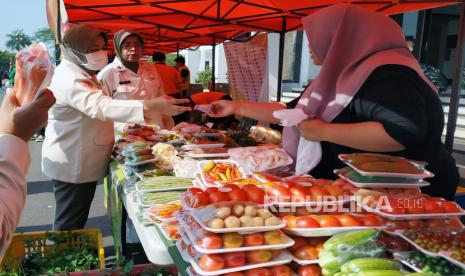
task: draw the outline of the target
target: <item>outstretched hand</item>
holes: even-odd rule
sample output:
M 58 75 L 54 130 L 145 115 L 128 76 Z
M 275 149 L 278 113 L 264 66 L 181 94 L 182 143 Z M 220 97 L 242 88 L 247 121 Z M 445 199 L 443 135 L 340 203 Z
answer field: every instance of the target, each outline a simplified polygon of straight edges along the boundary
M 178 115 L 182 113 L 187 111 L 191 111 L 191 107 L 181 106 L 179 104 L 185 104 L 190 102 L 189 99 L 177 99 L 167 95 L 163 95 L 156 98 L 144 101 L 144 115 L 146 118 L 150 118 L 154 116 L 153 112 L 164 114 L 162 115 L 167 115 L 171 116 Z
M 208 116 L 213 117 L 224 117 L 228 116 L 233 115 L 235 114 L 238 108 L 237 103 L 233 101 L 223 100 L 219 100 L 212 103 L 211 104 L 210 113 L 209 111 Z
M 9 134 L 17 136 L 27 142 L 36 132 L 46 125 L 48 117 L 48 111 L 55 102 L 55 98 L 50 90 L 45 89 L 38 92 L 32 100 L 31 102 L 20 107 L 16 97 L 11 90 L 7 91 L 1 106 L 0 109 L 0 134 Z

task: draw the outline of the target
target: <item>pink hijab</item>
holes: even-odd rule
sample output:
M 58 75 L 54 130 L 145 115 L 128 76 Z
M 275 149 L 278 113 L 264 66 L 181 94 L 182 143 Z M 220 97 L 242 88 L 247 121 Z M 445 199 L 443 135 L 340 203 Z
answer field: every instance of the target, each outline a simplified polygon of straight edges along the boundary
M 333 121 L 352 100 L 369 76 L 376 68 L 386 64 L 398 64 L 411 68 L 436 91 L 435 87 L 425 76 L 416 59 L 412 56 L 404 39 L 403 33 L 399 25 L 387 16 L 364 9 L 351 4 L 336 4 L 317 12 L 302 19 L 303 26 L 311 47 L 323 61 L 319 75 L 306 89 L 296 107 L 302 109 L 310 118 L 315 116 L 327 122 Z M 289 127 L 284 130 L 284 148 L 296 161 L 296 172 L 301 173 L 306 173 L 318 164 L 321 158 L 321 148 L 319 143 L 308 141 L 300 137 L 300 133 L 296 127 Z

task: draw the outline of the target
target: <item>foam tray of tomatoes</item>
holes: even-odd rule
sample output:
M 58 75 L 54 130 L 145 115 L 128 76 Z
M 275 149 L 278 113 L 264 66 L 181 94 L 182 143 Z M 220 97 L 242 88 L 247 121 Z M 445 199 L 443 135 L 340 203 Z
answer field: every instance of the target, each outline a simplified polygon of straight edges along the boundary
M 228 273 L 223 276 L 293 276 L 297 275 L 289 265 L 284 265 L 277 265 L 269 267 L 263 267 L 237 272 Z M 298 275 L 312 276 L 320 276 L 320 270 L 318 266 L 315 268 L 311 268 L 307 267 L 302 267 L 301 271 Z M 196 273 L 192 266 L 191 266 L 186 269 L 187 274 L 191 276 L 200 276 L 200 274 Z
M 313 206 L 336 205 L 346 203 L 350 201 L 350 194 L 345 192 L 343 187 L 340 186 L 329 180 L 320 179 L 314 181 L 313 184 L 304 184 L 290 180 L 286 180 L 282 182 L 272 182 L 266 183 L 263 187 L 267 195 L 275 205 L 283 207 Z
M 465 211 L 454 202 L 443 200 L 445 199 L 432 197 L 424 194 L 415 195 L 409 194 L 405 194 L 389 195 L 382 194 L 378 195 L 367 195 L 357 196 L 355 199 L 360 206 L 368 212 L 373 213 L 388 219 L 393 220 L 441 218 L 460 216 L 465 215 Z
M 236 179 L 240 179 L 246 177 L 246 173 L 241 169 L 237 163 L 231 160 L 212 160 L 208 161 L 202 161 L 198 162 L 198 170 L 201 175 L 202 181 L 206 184 L 213 184 L 231 180 Z
M 250 184 L 240 187 L 236 185 L 229 184 L 222 187 L 210 187 L 204 190 L 196 187 L 190 188 L 184 193 L 180 193 L 180 197 L 182 205 L 185 209 L 199 208 L 222 202 L 251 202 L 260 205 L 265 204 L 265 192 L 257 186 Z
M 185 236 L 194 247 L 197 252 L 204 254 L 218 254 L 242 251 L 265 250 L 273 250 L 284 249 L 294 245 L 294 240 L 285 235 L 281 230 L 274 230 L 265 232 L 253 233 L 249 234 L 227 233 L 220 234 L 209 232 L 203 230 L 195 231 L 188 231 L 183 228 L 183 224 L 181 221 L 179 231 L 185 235 Z
M 206 230 L 210 232 L 219 233 L 229 233 L 234 232 L 245 233 L 269 231 L 282 228 L 286 225 L 282 221 L 268 210 L 251 203 L 245 202 L 221 202 L 219 203 L 210 205 L 202 208 L 192 209 L 190 212 L 194 220 Z
M 263 267 L 268 267 L 290 263 L 292 260 L 292 255 L 286 250 L 263 250 L 247 251 L 233 252 L 221 254 L 202 254 L 196 251 L 190 244 L 187 249 L 187 254 L 189 257 L 189 262 L 196 273 L 207 276 L 221 275 Z M 180 254 L 186 255 L 186 251 Z
M 395 230 L 420 229 L 444 229 L 461 230 L 465 228 L 458 218 L 440 218 L 438 219 L 430 219 L 398 220 L 385 220 L 385 227 L 383 230 L 391 234 L 395 234 Z
M 300 265 L 317 264 L 318 262 L 318 257 L 320 253 L 323 249 L 323 245 L 327 238 L 325 237 L 316 237 L 311 239 L 298 236 L 292 236 L 291 238 L 295 241 L 294 245 L 287 249 L 293 254 L 293 260 Z
M 283 180 L 281 177 L 277 176 L 274 175 L 269 173 L 263 172 L 254 172 L 252 175 L 253 177 L 262 182 L 279 182 Z
M 286 224 L 285 232 L 291 235 L 306 237 L 312 237 L 331 236 L 341 232 L 360 230 L 368 228 L 383 228 L 383 220 L 374 215 L 359 215 L 343 214 L 335 215 L 329 214 L 331 215 L 312 215 L 298 216 L 288 215 L 282 218 Z

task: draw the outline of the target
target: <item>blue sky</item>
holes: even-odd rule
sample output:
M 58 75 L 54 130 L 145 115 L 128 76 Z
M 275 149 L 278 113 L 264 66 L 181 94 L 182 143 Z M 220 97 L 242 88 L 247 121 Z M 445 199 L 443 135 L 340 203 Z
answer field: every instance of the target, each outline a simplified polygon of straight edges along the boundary
M 45 7 L 45 0 L 2 0 L 2 11 L 0 15 L 0 50 L 5 50 L 7 49 L 5 45 L 7 39 L 5 35 L 15 30 L 22 28 L 27 35 L 33 35 L 34 32 L 41 28 L 48 26 Z

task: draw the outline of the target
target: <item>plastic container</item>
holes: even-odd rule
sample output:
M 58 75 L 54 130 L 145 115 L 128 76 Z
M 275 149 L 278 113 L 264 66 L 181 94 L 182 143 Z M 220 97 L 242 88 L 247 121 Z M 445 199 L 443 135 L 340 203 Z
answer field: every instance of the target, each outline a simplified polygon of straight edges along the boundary
M 342 169 L 337 169 L 333 171 L 338 176 L 347 181 L 353 185 L 358 188 L 412 188 L 429 186 L 431 184 L 423 180 L 418 180 L 407 178 L 383 177 L 365 177 L 361 175 L 356 178 L 352 177 L 353 172 L 359 174 L 350 167 L 347 167 Z M 352 172 L 348 171 L 351 170 Z
M 349 162 L 343 162 L 363 176 L 368 176 L 389 177 L 407 178 L 416 179 L 421 179 L 434 177 L 434 174 L 425 169 L 424 168 L 422 173 L 415 174 L 403 173 L 378 172 L 372 172 L 364 171 L 358 168 Z
M 365 204 L 359 202 L 356 204 L 358 204 L 366 211 L 380 216 L 386 218 L 390 220 L 407 220 L 422 219 L 443 218 L 462 216 L 464 216 L 465 215 L 465 211 L 462 210 L 462 212 L 456 213 L 436 213 L 414 214 L 389 214 L 370 207 Z
M 225 269 L 214 271 L 203 271 L 191 257 L 190 263 L 195 272 L 201 275 L 207 276 L 211 276 L 222 275 L 229 273 L 242 271 L 262 267 L 268 267 L 278 265 L 286 264 L 291 262 L 293 258 L 291 254 L 285 250 L 275 258 L 271 261 L 258 264 L 245 265 L 240 267 Z
M 209 181 L 206 180 L 205 175 L 203 172 L 204 168 L 212 162 L 216 163 L 220 163 L 232 164 L 236 166 L 239 171 L 242 175 L 240 178 L 244 178 L 247 174 L 246 173 L 240 165 L 236 162 L 232 160 L 204 160 L 206 161 L 201 161 L 197 163 L 198 167 L 198 174 L 202 175 L 201 176 L 201 179 L 204 185 L 208 185 L 209 186 L 214 185 L 218 185 L 217 183 Z
M 0 260 L 0 270 L 6 265 L 14 269 L 18 269 L 24 257 L 33 252 L 40 252 L 47 256 L 47 252 L 52 245 L 47 238 L 47 232 L 41 231 L 39 232 L 31 232 L 14 234 L 10 245 Z M 105 261 L 103 245 L 102 234 L 99 229 L 88 228 L 88 229 L 65 231 L 58 231 L 48 232 L 50 234 L 62 235 L 69 237 L 61 244 L 66 247 L 78 247 L 82 246 L 82 239 L 70 236 L 71 233 L 81 233 L 90 237 L 92 241 L 94 249 L 96 250 L 99 261 L 99 268 L 101 269 L 105 268 Z M 27 242 L 32 241 L 34 242 Z
M 408 242 L 413 246 L 419 251 L 427 255 L 434 257 L 439 257 L 440 255 L 439 253 L 435 253 L 426 249 L 422 247 L 417 244 L 404 234 L 404 230 L 396 230 L 395 233 L 400 237 L 401 237 Z
M 181 235 L 187 238 L 189 242 L 193 245 L 194 249 L 200 253 L 205 254 L 216 254 L 236 252 L 242 251 L 265 250 L 277 250 L 284 249 L 290 247 L 294 245 L 294 240 L 283 234 L 286 237 L 287 241 L 286 243 L 269 245 L 251 246 L 245 246 L 234 248 L 207 249 L 202 247 L 197 244 L 196 240 L 207 232 L 205 231 L 195 231 L 195 232 L 187 230 L 184 226 L 184 222 L 180 220 L 180 225 L 182 229 Z
M 384 227 L 373 227 L 359 226 L 357 227 L 331 227 L 309 228 L 284 228 L 283 230 L 287 233 L 291 235 L 305 237 L 319 237 L 332 236 L 339 233 L 351 231 L 355 231 L 367 229 L 372 228 L 378 229 L 382 229 Z
M 281 223 L 276 225 L 268 226 L 241 227 L 227 228 L 212 228 L 207 225 L 207 222 L 216 217 L 216 209 L 221 206 L 214 204 L 202 208 L 192 209 L 190 212 L 193 219 L 204 229 L 210 232 L 217 233 L 229 233 L 236 232 L 242 234 L 257 232 L 261 232 L 280 229 L 285 227 L 285 223 L 281 221 Z M 261 207 L 254 205 L 258 209 L 262 209 Z M 225 203 L 227 204 L 231 205 L 233 203 Z

